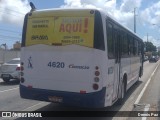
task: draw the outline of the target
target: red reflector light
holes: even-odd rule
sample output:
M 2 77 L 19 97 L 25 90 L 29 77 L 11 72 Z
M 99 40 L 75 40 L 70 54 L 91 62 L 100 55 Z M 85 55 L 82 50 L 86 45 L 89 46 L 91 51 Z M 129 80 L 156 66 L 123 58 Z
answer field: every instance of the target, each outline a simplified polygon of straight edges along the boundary
M 94 90 L 98 90 L 99 87 L 98 84 L 93 84 L 93 88 Z
M 27 87 L 31 89 L 32 87 L 32 85 L 28 85 Z
M 86 91 L 82 90 L 80 90 L 81 95 L 82 94 L 86 93 Z
M 97 70 L 95 73 L 96 76 L 99 76 L 100 74 L 99 70 L 98 72 Z

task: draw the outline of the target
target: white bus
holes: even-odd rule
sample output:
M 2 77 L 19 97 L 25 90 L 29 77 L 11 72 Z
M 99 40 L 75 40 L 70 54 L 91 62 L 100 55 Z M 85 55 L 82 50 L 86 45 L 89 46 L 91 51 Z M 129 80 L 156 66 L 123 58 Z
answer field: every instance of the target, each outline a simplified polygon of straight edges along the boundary
M 22 98 L 44 101 L 48 101 L 68 105 L 80 107 L 97 108 L 109 106 L 113 105 L 118 99 L 121 104 L 127 91 L 142 75 L 143 71 L 143 41 L 135 34 L 115 21 L 104 12 L 94 9 L 51 9 L 49 10 L 37 10 L 30 12 L 25 16 L 23 29 L 21 55 L 21 71 L 20 94 Z

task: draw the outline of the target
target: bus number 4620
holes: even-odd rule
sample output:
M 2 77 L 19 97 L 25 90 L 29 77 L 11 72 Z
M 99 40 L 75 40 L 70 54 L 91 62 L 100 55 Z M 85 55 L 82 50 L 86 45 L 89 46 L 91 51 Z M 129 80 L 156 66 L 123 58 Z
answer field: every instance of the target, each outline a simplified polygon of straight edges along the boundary
M 65 67 L 65 63 L 63 62 L 49 62 L 48 65 L 48 67 L 59 68 L 64 68 Z

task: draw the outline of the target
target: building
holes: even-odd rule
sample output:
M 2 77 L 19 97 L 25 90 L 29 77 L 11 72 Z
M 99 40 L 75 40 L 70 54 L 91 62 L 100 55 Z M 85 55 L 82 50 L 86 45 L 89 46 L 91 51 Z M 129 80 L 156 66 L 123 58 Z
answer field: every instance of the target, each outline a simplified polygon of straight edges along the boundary
M 13 49 L 16 50 L 20 50 L 21 46 L 21 44 L 18 40 L 14 45 L 13 43 Z

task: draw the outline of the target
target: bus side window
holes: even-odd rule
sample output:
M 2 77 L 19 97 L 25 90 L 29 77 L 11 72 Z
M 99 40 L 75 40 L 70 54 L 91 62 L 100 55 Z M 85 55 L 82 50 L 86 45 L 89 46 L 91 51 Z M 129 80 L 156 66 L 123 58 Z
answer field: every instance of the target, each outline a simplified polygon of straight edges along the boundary
M 127 34 L 124 33 L 123 35 L 122 46 L 122 57 L 128 57 L 128 45 Z
M 113 34 L 114 36 L 113 40 L 114 38 L 114 44 L 115 54 L 114 52 L 115 58 L 117 56 L 118 52 L 118 32 L 115 28 L 113 33 L 115 34 Z
M 107 26 L 107 40 L 108 54 L 108 58 L 110 59 L 114 59 L 115 58 L 114 51 L 114 45 L 113 32 L 113 25 L 110 23 L 108 23 Z
M 133 51 L 135 56 L 139 55 L 138 54 L 138 42 L 135 38 L 134 40 L 134 51 Z
M 138 47 L 138 55 L 141 55 L 142 51 L 141 48 L 142 50 L 141 42 L 139 42 Z
M 128 48 L 128 56 L 132 55 L 131 54 L 130 45 L 130 39 L 129 34 L 127 34 L 127 38 Z
M 133 37 L 131 36 L 129 36 L 129 40 L 130 48 L 130 55 L 133 56 L 134 55 L 133 51 L 134 45 Z
M 120 58 L 120 31 L 119 31 L 117 26 L 115 26 L 114 30 L 113 34 L 114 32 L 114 39 L 113 37 L 114 41 L 114 45 L 115 53 L 114 51 L 115 61 L 116 63 L 119 62 Z

